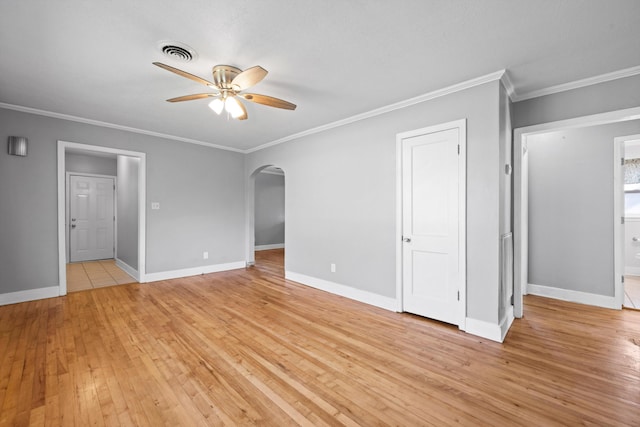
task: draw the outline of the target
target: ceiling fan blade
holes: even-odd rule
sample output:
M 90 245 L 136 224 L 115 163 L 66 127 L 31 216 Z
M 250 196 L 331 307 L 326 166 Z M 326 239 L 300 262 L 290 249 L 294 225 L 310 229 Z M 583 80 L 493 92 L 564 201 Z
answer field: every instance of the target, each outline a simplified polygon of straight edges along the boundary
M 213 83 L 209 81 L 189 73 L 181 70 L 159 62 L 153 62 L 153 65 L 155 65 L 166 70 L 187 78 L 192 80 L 196 82 L 212 88 L 217 88 Z
M 201 93 L 199 94 L 187 95 L 173 98 L 169 99 L 167 99 L 167 102 L 179 102 L 184 101 L 195 100 L 210 97 L 215 97 L 219 96 L 219 93 Z
M 290 110 L 295 110 L 297 106 L 294 104 L 284 100 L 269 96 L 257 94 L 240 94 L 240 96 L 249 101 L 273 107 Z
M 231 83 L 232 87 L 237 91 L 241 91 L 251 87 L 262 81 L 267 74 L 269 72 L 263 68 L 259 66 L 255 66 L 250 68 L 243 71 L 234 78 Z

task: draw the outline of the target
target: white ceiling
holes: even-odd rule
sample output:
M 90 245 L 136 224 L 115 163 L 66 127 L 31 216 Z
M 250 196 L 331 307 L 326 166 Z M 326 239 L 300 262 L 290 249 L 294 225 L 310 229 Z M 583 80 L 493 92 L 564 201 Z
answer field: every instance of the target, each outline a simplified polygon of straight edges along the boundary
M 239 0 L 229 1 L 205 0 L 4 0 L 0 2 L 0 103 L 89 119 L 241 150 L 250 149 L 282 138 L 506 68 L 518 95 L 640 65 L 640 0 L 347 0 Z M 206 87 L 151 65 L 157 60 L 211 80 L 211 66 L 226 63 L 244 69 L 258 64 L 270 71 L 268 77 L 249 91 L 285 99 L 299 105 L 295 112 L 248 103 L 249 120 L 236 122 L 214 114 L 203 100 L 171 104 L 164 99 L 203 91 Z M 184 42 L 198 52 L 198 60 L 185 64 L 163 56 L 157 45 L 162 40 Z

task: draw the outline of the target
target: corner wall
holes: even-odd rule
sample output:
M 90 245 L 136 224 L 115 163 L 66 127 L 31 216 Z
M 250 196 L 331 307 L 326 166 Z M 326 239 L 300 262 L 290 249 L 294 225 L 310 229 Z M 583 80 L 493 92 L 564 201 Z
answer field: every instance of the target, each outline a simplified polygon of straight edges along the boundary
M 360 294 L 395 301 L 396 294 L 396 134 L 464 118 L 467 122 L 467 317 L 498 327 L 499 252 L 498 248 L 500 172 L 499 141 L 499 82 L 495 81 L 388 113 L 260 150 L 246 156 L 245 179 L 260 166 L 276 164 L 286 171 L 287 270 L 321 282 L 341 286 Z M 336 273 L 330 271 L 331 263 L 336 264 Z
M 58 287 L 57 198 L 57 140 L 143 152 L 147 153 L 147 203 L 160 202 L 161 210 L 147 209 L 146 274 L 173 272 L 196 274 L 223 266 L 244 266 L 244 165 L 243 154 L 118 130 L 4 109 L 0 109 L 0 140 L 6 141 L 8 135 L 19 135 L 29 138 L 29 157 L 19 158 L 0 151 L 0 276 L 0 295 L 36 289 Z M 209 251 L 209 260 L 203 260 L 203 251 Z M 39 268 L 33 268 L 35 259 Z

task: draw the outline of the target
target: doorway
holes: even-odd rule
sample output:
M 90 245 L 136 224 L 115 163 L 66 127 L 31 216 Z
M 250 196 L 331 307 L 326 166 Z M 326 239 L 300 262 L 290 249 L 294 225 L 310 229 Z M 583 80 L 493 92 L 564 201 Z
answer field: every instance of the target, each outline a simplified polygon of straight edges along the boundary
M 399 281 L 398 300 L 401 305 L 401 310 L 456 325 L 463 329 L 465 316 L 466 277 L 465 271 L 466 259 L 465 243 L 466 211 L 465 207 L 466 197 L 465 183 L 466 121 L 461 120 L 397 135 L 398 155 L 400 161 L 399 222 L 399 268 L 401 276 Z
M 252 215 L 250 235 L 252 239 L 252 264 L 260 268 L 266 268 L 277 274 L 284 274 L 285 228 L 285 174 L 282 168 L 272 165 L 259 168 L 250 178 L 253 185 L 252 206 L 250 207 Z
M 617 189 L 618 195 L 616 202 L 621 204 L 621 209 L 624 214 L 624 223 L 621 231 L 622 251 L 621 259 L 622 263 L 620 268 L 624 273 L 622 307 L 640 310 L 640 134 L 615 138 L 615 144 L 619 146 L 620 157 L 624 158 Z
M 73 274 L 67 268 L 67 261 L 71 256 L 70 251 L 72 247 L 77 249 L 80 242 L 82 256 L 76 260 L 111 258 L 116 265 L 100 265 L 103 271 L 95 271 L 102 276 L 114 275 L 118 276 L 115 282 L 132 281 L 119 274 L 113 267 L 121 269 L 138 282 L 143 282 L 145 278 L 145 200 L 146 154 L 142 153 L 105 147 L 94 146 L 63 141 L 58 141 L 58 225 L 59 295 L 66 295 L 68 289 L 67 276 Z M 114 215 L 104 219 L 94 230 L 95 238 L 91 237 L 89 231 L 83 232 L 85 239 L 80 239 L 72 245 L 70 240 L 80 236 L 71 234 L 72 225 L 77 224 L 73 229 L 78 230 L 79 218 L 68 216 L 67 194 L 71 194 L 67 188 L 70 181 L 67 177 L 67 155 L 71 153 L 82 153 L 91 157 L 117 159 L 118 170 L 122 160 L 123 174 L 116 180 L 127 179 L 130 185 L 123 186 L 128 190 L 122 192 L 127 198 L 114 202 L 115 209 L 120 209 L 128 204 L 132 204 L 121 222 L 114 222 Z M 103 198 L 95 197 L 91 202 L 86 191 L 79 199 L 80 206 L 85 202 L 84 209 L 91 210 L 92 203 L 94 208 L 105 212 L 109 210 Z M 117 230 L 114 234 L 110 250 L 107 236 L 109 230 L 101 225 L 109 223 Z M 128 239 L 132 241 L 121 243 L 125 250 L 118 252 L 118 234 L 122 235 L 121 240 Z M 86 180 L 80 186 L 91 186 Z M 132 164 L 134 168 L 128 169 L 127 164 Z M 108 183 L 100 181 L 103 187 Z M 83 244 L 90 249 L 86 252 Z M 91 244 L 96 239 L 96 245 Z M 116 183 L 116 188 L 121 184 Z M 121 261 L 125 258 L 128 262 Z M 77 207 L 82 210 L 83 206 Z
M 68 207 L 69 239 L 69 262 L 76 262 L 89 261 L 115 258 L 115 222 L 116 218 L 115 205 L 115 177 L 88 175 L 69 173 L 68 186 L 68 194 L 69 202 Z
M 529 249 L 531 245 L 529 239 L 530 213 L 529 174 L 529 142 L 541 135 L 573 130 L 581 130 L 597 126 L 624 122 L 640 119 L 640 108 L 628 109 L 520 128 L 514 130 L 514 270 L 515 274 L 514 293 L 514 317 L 523 317 L 523 296 L 528 292 L 528 288 L 534 289 L 536 294 L 560 299 L 612 308 L 621 308 L 623 297 L 621 262 L 621 218 L 620 203 L 616 204 L 613 213 L 610 217 L 613 224 L 607 225 L 612 249 L 607 258 L 612 260 L 613 277 L 607 280 L 611 285 L 611 297 L 602 293 L 578 291 L 571 289 L 561 289 L 556 287 L 538 286 L 530 285 L 530 275 L 529 268 L 530 258 Z M 613 160 L 613 168 L 620 168 L 620 155 L 612 154 L 618 145 L 613 144 L 607 157 Z M 614 182 L 613 195 L 618 194 L 618 183 Z M 559 260 L 566 259 L 566 255 L 577 255 L 573 253 L 565 253 Z M 606 185 L 611 185 L 609 180 Z

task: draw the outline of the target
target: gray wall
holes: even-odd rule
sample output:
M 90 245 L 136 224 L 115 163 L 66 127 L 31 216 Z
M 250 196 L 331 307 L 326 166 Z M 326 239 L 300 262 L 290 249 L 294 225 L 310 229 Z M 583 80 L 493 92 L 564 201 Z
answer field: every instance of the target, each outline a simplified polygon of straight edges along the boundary
M 396 285 L 396 137 L 398 133 L 467 117 L 467 316 L 497 324 L 499 293 L 498 263 L 499 209 L 499 181 L 501 177 L 499 150 L 499 85 L 497 81 L 409 107 L 254 152 L 247 156 L 246 177 L 262 166 L 274 164 L 284 169 L 286 178 L 286 225 L 287 270 L 389 297 L 395 297 Z M 330 263 L 336 263 L 337 273 L 330 273 Z
M 140 159 L 126 156 L 118 155 L 117 160 L 117 252 L 116 256 L 118 259 L 134 269 L 138 271 L 138 233 L 139 227 L 138 223 L 139 205 L 138 185 L 139 181 L 138 176 Z
M 284 244 L 284 239 L 285 225 L 284 220 L 285 198 L 285 179 L 284 175 L 280 175 L 262 172 L 257 174 L 255 180 L 255 246 L 263 245 Z
M 596 114 L 640 106 L 640 74 L 630 77 L 611 81 L 572 90 L 514 103 L 514 118 L 513 127 L 515 128 Z
M 640 121 L 635 121 L 589 127 L 530 136 L 527 140 L 529 157 L 529 283 L 608 296 L 614 296 L 613 231 L 613 137 L 640 133 Z
M 117 162 L 115 156 L 113 158 L 97 156 L 88 154 L 74 153 L 66 153 L 65 158 L 65 163 L 66 171 L 70 172 L 98 174 L 104 175 L 115 176 L 117 175 Z
M 147 202 L 156 201 L 161 203 L 161 210 L 150 210 L 147 205 L 147 248 L 146 271 L 152 273 L 244 260 L 244 183 L 242 154 L 117 130 L 8 110 L 0 109 L 0 140 L 5 142 L 10 134 L 29 137 L 29 157 L 19 158 L 0 151 L 0 276 L 0 293 L 33 289 L 58 285 L 57 210 L 57 140 L 62 140 L 147 153 Z M 201 253 L 205 250 L 209 252 L 209 259 L 204 261 Z M 34 259 L 38 261 L 38 268 L 33 268 Z

